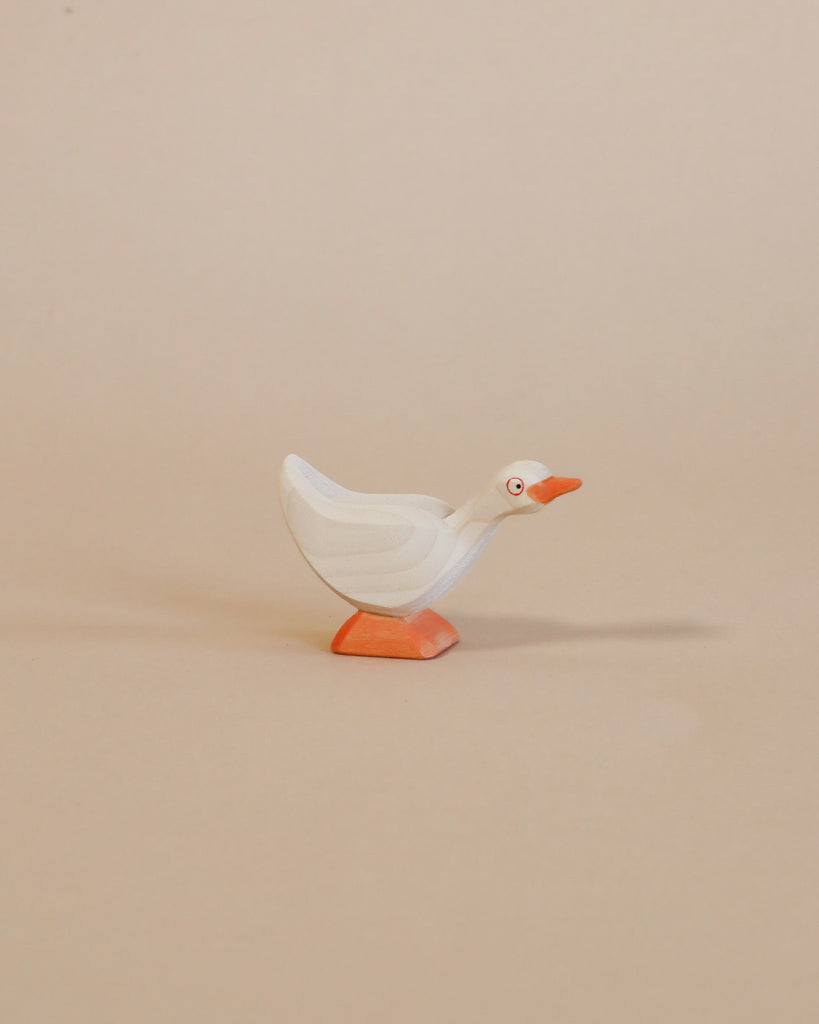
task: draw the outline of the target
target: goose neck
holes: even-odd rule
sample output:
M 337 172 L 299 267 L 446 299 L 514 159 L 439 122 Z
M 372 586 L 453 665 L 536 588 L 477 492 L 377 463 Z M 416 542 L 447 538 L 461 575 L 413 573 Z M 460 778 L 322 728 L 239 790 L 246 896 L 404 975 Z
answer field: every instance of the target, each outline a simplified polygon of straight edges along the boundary
M 497 496 L 490 492 L 486 492 L 482 494 L 472 498 L 455 510 L 449 517 L 451 523 L 458 532 L 465 529 L 469 528 L 470 532 L 482 532 L 486 529 L 494 528 L 498 524 L 503 510 L 497 508 Z

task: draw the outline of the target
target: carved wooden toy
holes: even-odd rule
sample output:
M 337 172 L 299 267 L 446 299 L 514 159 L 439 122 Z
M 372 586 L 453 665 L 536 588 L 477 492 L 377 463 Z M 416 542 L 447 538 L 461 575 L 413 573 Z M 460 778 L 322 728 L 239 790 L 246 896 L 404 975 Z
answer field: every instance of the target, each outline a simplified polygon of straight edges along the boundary
M 285 459 L 281 474 L 281 498 L 285 517 L 295 541 L 310 566 L 327 585 L 359 611 L 343 624 L 330 646 L 335 653 L 420 659 L 432 658 L 460 639 L 454 627 L 428 607 L 456 584 L 474 564 L 503 519 L 511 515 L 536 512 L 555 498 L 580 487 L 580 479 L 556 477 L 538 461 L 517 461 L 500 470 L 484 490 L 457 509 L 434 497 L 411 494 L 367 494 L 346 490 L 293 453 Z

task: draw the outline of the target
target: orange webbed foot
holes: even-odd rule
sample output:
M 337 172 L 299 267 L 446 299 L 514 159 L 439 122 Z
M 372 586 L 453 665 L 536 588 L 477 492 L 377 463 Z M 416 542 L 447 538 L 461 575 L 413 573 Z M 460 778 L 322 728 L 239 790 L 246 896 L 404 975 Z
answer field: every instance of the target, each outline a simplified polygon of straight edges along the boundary
M 459 638 L 457 631 L 448 621 L 429 608 L 416 614 L 400 618 L 360 611 L 347 620 L 335 636 L 331 646 L 332 651 L 338 654 L 413 659 L 431 659 L 457 642 Z

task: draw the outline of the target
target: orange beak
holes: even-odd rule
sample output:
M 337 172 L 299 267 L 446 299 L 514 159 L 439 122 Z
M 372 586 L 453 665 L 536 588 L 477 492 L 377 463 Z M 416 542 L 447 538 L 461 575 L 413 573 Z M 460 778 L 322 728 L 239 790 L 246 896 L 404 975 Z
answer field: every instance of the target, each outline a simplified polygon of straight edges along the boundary
M 542 504 L 546 504 L 563 494 L 576 490 L 581 486 L 582 480 L 575 478 L 563 478 L 552 476 L 530 486 L 527 490 L 527 494 L 536 501 Z

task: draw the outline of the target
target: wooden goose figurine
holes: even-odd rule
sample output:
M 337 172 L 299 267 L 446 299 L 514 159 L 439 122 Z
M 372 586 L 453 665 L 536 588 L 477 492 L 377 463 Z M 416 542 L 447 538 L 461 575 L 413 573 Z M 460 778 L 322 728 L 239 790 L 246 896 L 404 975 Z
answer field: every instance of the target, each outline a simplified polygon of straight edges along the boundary
M 329 587 L 359 610 L 342 626 L 331 645 L 335 653 L 411 658 L 431 658 L 458 641 L 458 633 L 447 621 L 429 609 L 429 605 L 451 589 L 470 570 L 503 519 L 511 515 L 536 512 L 553 499 L 581 486 L 580 479 L 556 477 L 539 461 L 517 461 L 500 470 L 482 492 L 455 510 L 437 498 L 412 494 L 367 494 L 350 491 L 331 480 L 295 454 L 286 457 L 281 471 L 281 497 L 284 514 L 295 541 L 310 566 Z

